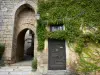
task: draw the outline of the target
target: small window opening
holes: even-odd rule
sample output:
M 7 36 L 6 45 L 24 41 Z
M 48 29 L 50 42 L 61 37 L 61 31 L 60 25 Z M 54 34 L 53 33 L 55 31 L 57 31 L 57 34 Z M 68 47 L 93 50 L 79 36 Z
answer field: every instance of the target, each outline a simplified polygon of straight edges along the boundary
M 50 26 L 50 30 L 51 32 L 55 31 L 64 30 L 64 29 L 63 25 L 52 25 Z

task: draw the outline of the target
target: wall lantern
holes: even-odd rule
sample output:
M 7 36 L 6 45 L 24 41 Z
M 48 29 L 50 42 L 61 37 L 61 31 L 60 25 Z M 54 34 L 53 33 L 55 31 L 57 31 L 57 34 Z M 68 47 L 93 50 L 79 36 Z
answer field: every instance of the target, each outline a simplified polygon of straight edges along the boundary
M 35 16 L 38 21 L 40 18 L 40 14 L 38 12 Z

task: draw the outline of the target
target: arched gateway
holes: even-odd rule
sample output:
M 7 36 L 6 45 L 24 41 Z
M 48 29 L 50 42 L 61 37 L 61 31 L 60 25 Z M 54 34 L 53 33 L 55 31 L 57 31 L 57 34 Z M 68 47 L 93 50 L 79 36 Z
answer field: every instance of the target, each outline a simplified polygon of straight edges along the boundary
M 15 54 L 17 61 L 26 60 L 26 59 L 29 60 L 33 58 L 34 56 L 34 34 L 32 30 L 26 28 L 26 29 L 23 30 L 18 34 L 17 41 L 16 56 Z M 27 44 L 30 44 L 30 48 L 29 46 L 27 50 L 26 51 L 25 46 L 29 45 Z M 27 39 L 25 39 L 25 33 L 27 36 Z M 26 33 L 28 30 L 29 32 L 29 34 L 27 34 Z M 29 43 L 27 43 L 28 40 Z M 25 45 L 26 42 L 27 45 Z M 28 35 L 29 35 L 29 36 L 28 37 Z M 31 37 L 31 38 L 30 39 L 30 37 Z
M 13 40 L 12 44 L 13 42 L 12 46 L 13 45 L 12 49 L 13 47 L 12 52 L 12 59 L 13 63 L 23 60 L 25 58 L 24 53 L 25 53 L 24 49 L 24 45 L 25 41 L 24 42 L 25 35 L 28 29 L 29 30 L 30 30 L 32 35 L 32 39 L 34 44 L 32 44 L 33 46 L 33 48 L 31 48 L 34 56 L 36 55 L 34 55 L 36 52 L 37 46 L 35 45 L 37 45 L 36 30 L 36 26 L 37 24 L 36 23 L 35 12 L 33 8 L 28 4 L 23 4 L 25 5 L 21 5 L 17 10 L 15 14 L 15 20 L 14 25 L 15 23 L 14 28 L 13 36 Z

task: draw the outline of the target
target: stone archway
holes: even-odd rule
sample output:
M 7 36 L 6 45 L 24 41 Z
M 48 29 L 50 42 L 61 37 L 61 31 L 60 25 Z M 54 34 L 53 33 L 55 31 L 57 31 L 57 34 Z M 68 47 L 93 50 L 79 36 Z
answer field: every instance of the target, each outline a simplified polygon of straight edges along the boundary
M 36 33 L 36 29 L 37 23 L 36 22 L 35 13 L 31 6 L 29 4 L 25 4 L 21 6 L 17 9 L 15 16 L 15 22 L 13 36 L 13 44 L 11 45 L 13 45 L 12 49 L 13 47 L 12 55 L 12 59 L 13 63 L 18 61 L 22 59 L 21 57 L 23 57 L 23 51 L 24 52 L 23 50 L 24 46 L 23 48 L 24 43 L 23 45 L 24 42 L 23 39 L 27 30 L 29 29 L 30 30 L 33 32 L 34 32 L 34 44 L 35 42 L 34 47 L 34 54 L 36 54 L 37 48 L 37 40 L 36 36 L 37 38 Z M 21 50 L 22 52 L 18 51 Z M 18 41 L 19 40 L 21 41 Z
M 27 29 L 22 30 L 18 35 L 17 40 L 17 44 L 16 55 L 17 61 L 25 60 L 28 56 L 29 59 L 29 55 L 32 59 L 34 56 L 34 45 L 33 47 L 34 43 L 34 34 L 32 30 L 25 28 Z M 28 30 L 29 30 L 31 35 L 32 35 L 31 43 L 31 47 L 25 52 L 25 35 L 27 31 Z M 26 57 L 26 55 L 27 55 L 27 56 Z

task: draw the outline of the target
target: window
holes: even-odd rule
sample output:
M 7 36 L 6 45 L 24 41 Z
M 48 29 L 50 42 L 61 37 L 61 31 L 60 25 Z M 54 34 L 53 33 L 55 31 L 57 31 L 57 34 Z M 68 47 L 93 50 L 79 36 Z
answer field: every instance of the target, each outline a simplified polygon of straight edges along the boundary
M 58 25 L 54 26 L 56 25 L 51 25 L 50 27 L 50 31 L 52 31 L 63 30 L 63 25 L 60 25 L 56 26 Z

